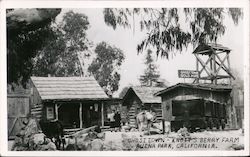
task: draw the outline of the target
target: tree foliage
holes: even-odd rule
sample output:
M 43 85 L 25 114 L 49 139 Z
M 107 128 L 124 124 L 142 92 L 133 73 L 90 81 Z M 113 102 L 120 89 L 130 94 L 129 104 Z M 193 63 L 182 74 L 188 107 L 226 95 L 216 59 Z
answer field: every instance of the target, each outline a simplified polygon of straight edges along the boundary
M 86 31 L 89 27 L 89 22 L 87 16 L 83 14 L 77 13 L 72 12 L 74 11 L 70 11 L 65 13 L 62 19 L 62 21 L 55 25 L 53 29 L 56 37 L 51 39 L 47 45 L 43 48 L 34 60 L 35 65 L 33 70 L 33 74 L 37 76 L 46 76 L 50 74 L 54 76 L 80 76 L 82 72 L 81 67 L 78 56 L 78 53 L 86 50 L 89 48 L 90 44 L 86 36 Z
M 7 24 L 7 83 L 10 84 L 15 83 L 25 85 L 31 74 L 32 69 L 33 65 L 32 62 L 32 58 L 36 56 L 37 52 L 47 43 L 48 39 L 52 38 L 54 35 L 53 31 L 50 26 L 51 22 L 54 21 L 55 17 L 60 13 L 61 9 L 11 9 L 7 11 L 7 18 L 6 16 Z
M 224 34 L 226 29 L 224 22 L 225 16 L 229 15 L 236 25 L 243 16 L 243 10 L 239 8 L 231 8 L 227 9 L 223 8 L 159 8 L 130 8 L 132 9 L 124 8 L 107 8 L 103 10 L 105 23 L 109 26 L 112 26 L 114 30 L 118 26 L 122 26 L 126 28 L 131 28 L 131 19 L 134 19 L 134 15 L 138 17 L 141 30 L 147 30 L 147 37 L 138 44 L 137 48 L 138 52 L 142 52 L 143 50 L 148 48 L 149 46 L 153 46 L 156 50 L 156 54 L 164 57 L 169 58 L 170 54 L 176 52 L 173 50 L 181 51 L 189 45 L 197 46 L 200 43 L 216 42 L 218 38 Z M 185 17 L 185 22 L 184 26 L 180 21 L 181 17 Z
M 144 70 L 144 74 L 140 76 L 139 80 L 142 86 L 154 86 L 157 81 L 159 80 L 160 76 L 158 69 L 157 71 L 157 67 L 154 63 L 154 60 L 152 56 L 152 50 L 148 49 L 144 64 L 146 65 L 146 69 Z
M 101 87 L 104 88 L 106 93 L 111 96 L 114 92 L 118 90 L 119 86 L 120 76 L 119 72 L 119 68 L 121 65 L 125 58 L 123 53 L 120 49 L 113 46 L 111 46 L 105 42 L 101 42 L 96 46 L 95 51 L 96 57 L 91 64 L 88 69 L 89 72 L 93 74 L 95 78 L 98 82 Z

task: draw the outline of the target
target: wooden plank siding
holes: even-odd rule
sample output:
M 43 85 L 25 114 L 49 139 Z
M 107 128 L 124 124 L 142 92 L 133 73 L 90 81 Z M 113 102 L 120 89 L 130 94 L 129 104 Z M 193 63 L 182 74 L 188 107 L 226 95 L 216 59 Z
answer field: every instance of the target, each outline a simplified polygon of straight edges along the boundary
M 18 132 L 19 132 L 24 125 L 23 126 L 23 121 L 27 121 L 27 117 L 30 112 L 30 95 L 22 94 L 8 94 L 7 97 L 7 101 L 8 119 L 8 137 L 9 139 L 13 139 Z
M 173 103 L 171 103 L 175 100 L 181 100 L 179 101 L 186 100 L 190 100 L 201 99 L 215 103 L 223 104 L 225 105 L 226 113 L 226 117 L 231 128 L 234 128 L 234 118 L 232 115 L 233 110 L 232 100 L 230 94 L 231 92 L 230 87 L 225 87 L 225 91 L 220 85 L 216 90 L 216 87 L 212 85 L 212 88 L 209 87 L 209 85 L 204 85 L 198 86 L 203 88 L 197 88 L 197 86 L 197 85 L 192 86 L 188 85 L 187 87 L 184 83 L 183 87 L 182 85 L 175 85 L 171 87 L 167 87 L 171 90 L 165 89 L 165 92 L 159 91 L 161 92 L 156 93 L 156 95 L 160 95 L 162 99 L 162 111 L 163 119 L 166 121 L 173 121 L 174 117 L 172 111 L 172 107 Z
M 171 114 L 169 116 L 169 113 L 171 113 L 172 102 L 172 100 L 184 100 L 188 99 L 201 98 L 211 100 L 222 103 L 228 104 L 230 99 L 230 92 L 222 93 L 223 92 L 209 91 L 199 89 L 185 88 L 179 87 L 169 92 L 162 95 L 162 108 L 164 109 L 163 112 L 163 118 L 168 121 L 171 120 Z M 170 109 L 167 111 L 166 107 Z
M 130 87 L 127 91 L 123 99 L 123 101 L 122 105 L 124 106 L 122 110 L 126 110 L 126 113 L 123 113 L 125 114 L 127 113 L 126 117 L 122 116 L 122 121 L 124 122 L 128 122 L 131 127 L 137 127 L 136 120 L 136 115 L 143 110 L 141 109 L 144 108 L 149 111 L 150 110 L 154 111 L 156 114 L 156 121 L 159 122 L 161 121 L 162 117 L 161 98 L 153 95 L 158 91 L 163 90 L 163 88 L 157 87 L 146 87 L 137 86 L 133 87 Z

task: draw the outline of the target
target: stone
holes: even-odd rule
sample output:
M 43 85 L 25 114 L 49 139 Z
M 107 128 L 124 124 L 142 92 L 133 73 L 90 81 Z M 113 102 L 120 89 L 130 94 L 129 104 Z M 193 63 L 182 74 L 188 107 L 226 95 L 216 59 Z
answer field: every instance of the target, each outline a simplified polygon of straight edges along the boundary
M 15 139 L 15 141 L 12 150 L 20 151 L 27 150 L 31 151 L 36 150 L 56 150 L 56 147 L 54 143 L 50 141 L 47 137 L 46 139 L 45 136 L 43 133 L 39 132 L 39 127 L 35 118 L 29 118 L 29 120 L 27 123 L 27 125 L 23 128 L 21 130 L 17 135 Z
M 189 133 L 187 128 L 186 127 L 182 127 L 184 128 L 180 128 L 177 132 L 177 135 L 180 137 L 190 137 L 190 133 Z
M 105 133 L 98 133 L 97 136 L 97 138 L 102 139 L 106 138 L 105 137 Z
M 53 142 L 49 142 L 47 145 L 47 147 L 49 151 L 56 150 L 57 150 L 56 146 Z
M 33 136 L 34 144 L 38 145 L 42 145 L 44 143 L 45 135 L 42 133 L 38 133 L 40 134 L 36 134 Z
M 48 144 L 48 143 L 52 142 L 51 139 L 47 138 L 44 139 L 44 144 Z
M 21 146 L 23 142 L 23 138 L 16 136 L 14 141 L 14 145 L 19 146 L 20 144 Z
M 100 139 L 94 139 L 91 143 L 91 150 L 94 151 L 99 151 L 103 150 L 103 141 Z
M 28 137 L 29 137 L 33 134 L 35 134 L 39 132 L 38 124 L 37 123 L 35 119 L 34 118 L 30 118 L 28 123 L 25 127 L 25 135 L 23 136 Z

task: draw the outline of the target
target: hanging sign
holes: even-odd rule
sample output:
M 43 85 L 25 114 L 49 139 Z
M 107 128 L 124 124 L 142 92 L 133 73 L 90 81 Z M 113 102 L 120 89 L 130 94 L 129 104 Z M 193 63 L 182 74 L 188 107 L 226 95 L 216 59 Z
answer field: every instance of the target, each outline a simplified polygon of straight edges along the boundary
M 188 70 L 178 70 L 178 77 L 181 78 L 199 78 L 199 72 L 198 71 Z

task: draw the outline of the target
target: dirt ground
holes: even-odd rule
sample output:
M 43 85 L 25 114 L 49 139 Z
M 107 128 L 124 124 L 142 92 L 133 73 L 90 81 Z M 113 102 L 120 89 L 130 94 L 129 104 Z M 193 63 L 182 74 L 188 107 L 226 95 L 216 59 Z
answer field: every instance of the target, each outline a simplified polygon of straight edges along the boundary
M 153 150 L 151 151 L 158 150 L 198 150 L 196 149 L 203 150 L 236 150 L 232 147 L 236 147 L 236 149 L 242 149 L 244 146 L 244 136 L 241 130 L 231 130 L 229 131 L 205 131 L 201 132 L 191 133 L 186 137 L 181 136 L 177 133 L 173 132 L 169 134 L 163 135 L 144 135 L 138 132 L 106 132 L 104 143 L 112 142 L 112 144 L 120 148 L 124 140 L 122 136 L 125 135 L 129 142 L 127 143 L 136 143 L 138 148 L 137 150 Z
M 229 130 L 227 131 L 207 131 L 192 133 L 191 132 L 189 136 L 185 137 L 180 136 L 178 133 L 172 132 L 168 134 L 163 135 L 159 134 L 153 135 L 145 135 L 139 132 L 111 132 L 109 131 L 105 132 L 105 137 L 103 140 L 105 150 L 113 150 L 111 151 L 120 150 L 129 150 L 129 151 L 133 150 L 137 151 L 138 150 L 148 151 L 153 150 L 151 151 L 159 150 L 163 151 L 164 150 L 168 151 L 175 150 L 236 150 L 244 148 L 244 136 L 241 130 Z M 8 141 L 8 147 L 10 151 L 14 142 L 13 140 Z

